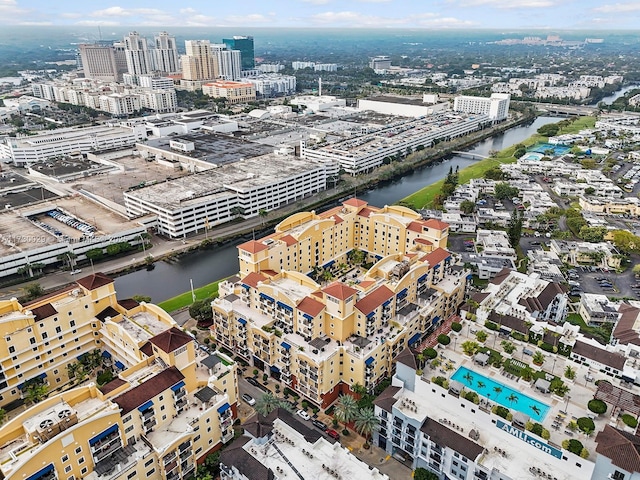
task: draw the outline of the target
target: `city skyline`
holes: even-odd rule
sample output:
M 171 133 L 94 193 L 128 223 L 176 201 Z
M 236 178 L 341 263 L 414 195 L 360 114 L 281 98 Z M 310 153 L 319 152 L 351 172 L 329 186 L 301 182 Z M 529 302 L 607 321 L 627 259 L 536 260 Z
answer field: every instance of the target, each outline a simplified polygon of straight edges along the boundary
M 498 29 L 633 29 L 640 25 L 640 1 L 605 1 L 589 0 L 579 3 L 574 0 L 525 0 L 518 2 L 507 0 L 441 0 L 422 6 L 413 0 L 275 0 L 267 3 L 250 0 L 245 2 L 241 12 L 231 3 L 210 3 L 195 1 L 177 6 L 165 0 L 145 0 L 130 2 L 131 7 L 124 7 L 110 1 L 83 3 L 62 0 L 53 4 L 40 0 L 0 0 L 0 25 L 64 25 L 117 27 L 134 26 L 163 27 L 179 26 L 187 27 L 276 27 L 355 28 Z

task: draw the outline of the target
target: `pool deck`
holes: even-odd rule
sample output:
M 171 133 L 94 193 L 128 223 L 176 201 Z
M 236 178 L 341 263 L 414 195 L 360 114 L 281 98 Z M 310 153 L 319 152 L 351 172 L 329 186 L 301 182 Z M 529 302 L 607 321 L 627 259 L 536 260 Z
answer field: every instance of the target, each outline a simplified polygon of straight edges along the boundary
M 469 333 L 470 328 L 481 330 L 480 325 L 465 321 L 462 331 L 458 333 L 450 332 L 453 341 L 446 347 L 439 346 L 437 349 L 443 364 L 435 368 L 427 365 L 422 376 L 426 380 L 434 376 L 445 376 L 449 379 L 462 366 L 479 373 L 516 391 L 548 405 L 550 409 L 541 423 L 550 433 L 549 443 L 561 446 L 563 440 L 570 438 L 578 439 L 590 453 L 589 460 L 595 461 L 596 453 L 595 434 L 609 424 L 624 431 L 624 424 L 611 416 L 611 405 L 606 413 L 594 418 L 595 432 L 588 437 L 578 430 L 570 432 L 567 427 L 570 421 L 581 417 L 594 416 L 586 407 L 589 400 L 593 399 L 596 389 L 594 381 L 602 379 L 619 386 L 619 381 L 598 372 L 589 371 L 587 367 L 575 363 L 560 355 L 543 352 L 545 360 L 541 368 L 547 372 L 557 374 L 571 389 L 564 399 L 551 394 L 543 394 L 533 387 L 533 383 L 507 377 L 501 374 L 501 370 L 488 366 L 482 366 L 473 362 L 473 358 L 464 355 L 460 345 L 468 340 L 475 340 L 475 335 Z M 512 339 L 508 339 L 518 348 L 511 357 L 529 364 L 536 369 L 541 369 L 534 365 L 530 356 L 522 355 L 523 347 L 533 350 L 538 350 L 533 345 Z M 484 329 L 489 337 L 483 344 L 498 351 L 504 356 L 509 357 L 502 350 L 500 343 L 504 338 L 498 337 L 497 333 Z M 575 382 L 565 379 L 563 373 L 568 364 L 576 371 Z M 585 379 L 588 375 L 592 377 L 588 383 Z M 448 362 L 451 368 L 446 369 Z

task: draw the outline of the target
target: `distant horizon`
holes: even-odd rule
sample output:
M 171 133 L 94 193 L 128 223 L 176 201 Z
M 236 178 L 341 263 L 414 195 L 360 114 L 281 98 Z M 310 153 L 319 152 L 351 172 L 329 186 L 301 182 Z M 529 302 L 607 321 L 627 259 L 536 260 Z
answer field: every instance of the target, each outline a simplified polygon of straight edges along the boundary
M 430 2 L 414 0 L 269 0 L 244 0 L 240 6 L 232 2 L 215 2 L 200 0 L 188 0 L 178 3 L 168 0 L 131 0 L 122 6 L 109 0 L 94 0 L 87 2 L 72 0 L 0 0 L 0 26 L 64 26 L 114 28 L 148 27 L 159 28 L 188 27 L 223 28 L 303 28 L 314 29 L 337 28 L 350 29 L 375 28 L 450 30 L 488 29 L 541 31 L 550 30 L 598 30 L 637 31 L 640 24 L 640 2 L 636 0 L 493 0 L 441 0 Z

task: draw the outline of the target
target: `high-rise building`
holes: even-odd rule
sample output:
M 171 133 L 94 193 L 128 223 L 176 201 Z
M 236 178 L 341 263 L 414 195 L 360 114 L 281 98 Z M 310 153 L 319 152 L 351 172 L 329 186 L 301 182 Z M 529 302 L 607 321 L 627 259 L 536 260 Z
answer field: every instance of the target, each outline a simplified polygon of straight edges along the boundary
M 127 73 L 127 63 L 126 48 L 125 44 L 122 40 L 121 42 L 114 42 L 113 45 L 115 60 L 117 68 L 119 81 L 122 79 L 123 74 Z
M 151 73 L 153 69 L 146 39 L 142 37 L 136 32 L 134 31 L 124 37 L 125 51 L 127 66 L 127 70 L 129 74 L 134 76 L 147 74 Z
M 492 121 L 498 121 L 505 120 L 508 115 L 510 100 L 510 95 L 502 93 L 493 93 L 491 97 L 461 96 L 455 97 L 453 110 L 459 112 L 482 114 L 488 115 Z
M 229 80 L 233 81 L 240 80 L 242 75 L 241 56 L 241 52 L 238 50 L 230 50 L 226 48 L 226 45 L 222 44 L 212 45 L 213 54 L 217 64 L 218 70 L 218 77 L 225 80 Z
M 107 82 L 117 82 L 119 78 L 114 49 L 111 45 L 89 44 L 81 44 L 79 48 L 82 67 L 86 78 L 101 80 Z
M 187 40 L 185 43 L 186 54 L 181 57 L 182 67 L 182 80 L 188 82 L 192 81 L 199 82 L 215 79 L 218 75 L 218 71 L 217 64 L 213 55 L 210 40 Z
M 255 68 L 254 49 L 254 40 L 252 36 L 234 36 L 230 39 L 223 39 L 223 42 L 229 50 L 237 50 L 241 52 L 241 70 L 251 70 Z
M 160 34 L 154 37 L 154 42 L 153 59 L 155 70 L 162 73 L 174 73 L 179 72 L 179 57 L 175 37 L 170 35 L 166 32 L 161 32 Z

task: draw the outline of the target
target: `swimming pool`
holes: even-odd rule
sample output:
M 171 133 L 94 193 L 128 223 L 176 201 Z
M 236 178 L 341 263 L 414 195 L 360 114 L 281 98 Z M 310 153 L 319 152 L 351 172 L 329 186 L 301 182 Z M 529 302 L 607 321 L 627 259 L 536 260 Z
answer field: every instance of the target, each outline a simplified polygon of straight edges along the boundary
M 522 412 L 538 422 L 543 421 L 550 408 L 549 406 L 534 399 L 511 388 L 465 367 L 461 367 L 452 375 L 451 380 L 455 380 L 459 382 L 469 389 L 488 399 L 505 407 Z
M 528 152 L 534 152 L 541 153 L 546 155 L 548 151 L 553 151 L 552 155 L 557 156 L 566 153 L 571 150 L 571 147 L 565 145 L 544 143 L 539 143 L 527 149 Z

